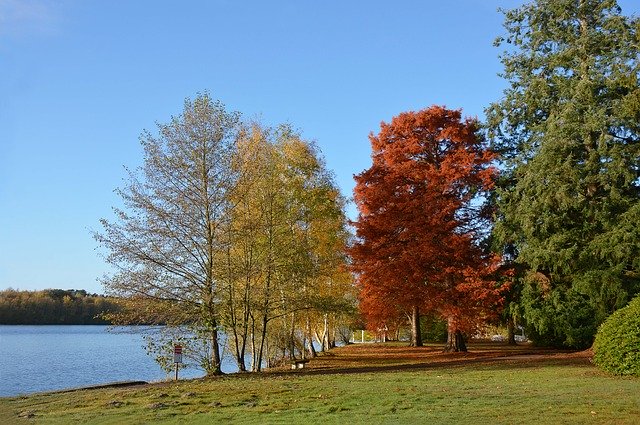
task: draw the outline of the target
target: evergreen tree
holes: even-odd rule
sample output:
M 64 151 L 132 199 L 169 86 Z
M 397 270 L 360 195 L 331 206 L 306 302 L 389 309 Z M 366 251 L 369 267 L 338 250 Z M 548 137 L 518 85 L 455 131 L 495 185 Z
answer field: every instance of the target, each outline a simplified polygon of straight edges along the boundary
M 640 135 L 639 38 L 640 20 L 623 15 L 615 0 L 537 0 L 505 13 L 506 36 L 497 40 L 496 45 L 508 46 L 502 57 L 504 77 L 509 83 L 502 100 L 491 105 L 487 110 L 489 135 L 502 155 L 505 179 L 497 193 L 499 213 L 494 235 L 502 245 L 514 247 L 524 283 L 521 304 L 532 335 L 540 341 L 577 347 L 590 345 L 598 324 L 640 289 Z

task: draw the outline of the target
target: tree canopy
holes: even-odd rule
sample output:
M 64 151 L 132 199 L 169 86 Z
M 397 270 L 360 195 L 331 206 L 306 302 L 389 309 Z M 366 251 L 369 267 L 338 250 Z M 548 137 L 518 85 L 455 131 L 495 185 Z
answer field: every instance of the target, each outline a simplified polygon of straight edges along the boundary
M 382 325 L 394 315 L 413 312 L 413 344 L 421 345 L 418 330 L 419 310 L 436 312 L 450 321 L 451 332 L 466 330 L 473 324 L 481 322 L 500 298 L 491 274 L 495 266 L 493 258 L 485 254 L 479 245 L 486 219 L 482 209 L 482 194 L 491 189 L 496 171 L 490 164 L 493 158 L 482 138 L 478 136 L 476 121 L 461 118 L 461 112 L 435 106 L 418 112 L 406 112 L 394 117 L 390 123 L 382 123 L 379 134 L 370 136 L 372 148 L 372 166 L 357 176 L 354 194 L 359 213 L 355 226 L 356 240 L 350 251 L 353 261 L 353 267 L 362 290 L 362 307 L 374 326 Z
M 138 170 L 130 172 L 127 185 L 118 191 L 124 202 L 124 208 L 115 210 L 116 220 L 102 220 L 103 231 L 95 233 L 96 240 L 107 250 L 107 260 L 117 271 L 103 280 L 108 293 L 122 297 L 125 310 L 112 318 L 120 323 L 156 321 L 167 324 L 166 342 L 152 342 L 159 350 L 180 336 L 178 327 L 188 325 L 196 341 L 192 344 L 204 353 L 197 361 L 211 374 L 221 374 L 222 330 L 240 370 L 247 370 L 245 356 L 250 350 L 252 370 L 259 370 L 272 353 L 304 354 L 297 341 L 311 339 L 312 313 L 324 315 L 322 327 L 351 308 L 349 277 L 345 275 L 344 245 L 346 241 L 344 203 L 316 148 L 285 125 L 274 129 L 242 121 L 239 113 L 227 111 L 223 104 L 203 94 L 185 102 L 183 112 L 166 124 L 159 124 L 157 135 L 146 131 L 141 138 L 145 162 Z M 304 311 L 310 315 L 303 325 L 300 315 Z M 271 337 L 280 332 L 286 337 Z
M 522 308 L 532 336 L 542 342 L 575 346 L 590 345 L 597 326 L 612 311 L 624 305 L 640 288 L 640 109 L 638 19 L 625 17 L 615 0 L 538 0 L 505 12 L 506 35 L 497 40 L 497 45 L 507 47 L 502 55 L 503 75 L 509 84 L 502 99 L 488 107 L 488 129 L 496 150 L 500 152 L 505 173 L 497 193 L 499 211 L 495 232 L 497 242 L 510 247 L 522 272 Z

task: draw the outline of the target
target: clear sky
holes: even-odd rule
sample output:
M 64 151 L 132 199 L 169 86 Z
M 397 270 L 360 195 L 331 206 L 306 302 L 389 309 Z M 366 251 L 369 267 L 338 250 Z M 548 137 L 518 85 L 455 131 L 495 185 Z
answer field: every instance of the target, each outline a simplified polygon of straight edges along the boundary
M 155 131 L 155 122 L 165 122 L 182 110 L 183 100 L 206 90 L 229 108 L 272 125 L 287 122 L 300 130 L 305 138 L 316 141 L 344 194 L 350 197 L 354 184 L 352 176 L 371 166 L 368 134 L 402 111 L 416 110 L 436 104 L 463 109 L 464 114 L 483 118 L 483 108 L 500 97 L 505 84 L 497 74 L 501 68 L 493 39 L 504 32 L 498 7 L 510 8 L 523 2 L 512 0 L 389 1 L 233 0 L 187 1 L 139 0 L 0 0 L 0 289 L 11 287 L 18 289 L 73 288 L 103 292 L 97 279 L 108 271 L 91 236 L 91 229 L 99 229 L 98 219 L 111 217 L 111 207 L 120 203 L 112 191 L 123 184 L 124 166 L 135 168 L 143 161 L 138 137 L 144 129 Z M 619 0 L 625 14 L 639 14 L 639 0 Z

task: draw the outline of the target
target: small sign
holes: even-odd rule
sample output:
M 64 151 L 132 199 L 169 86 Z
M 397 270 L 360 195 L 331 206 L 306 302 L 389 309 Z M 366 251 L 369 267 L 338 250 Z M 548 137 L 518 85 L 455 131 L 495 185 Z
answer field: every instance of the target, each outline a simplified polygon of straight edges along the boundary
M 182 346 L 180 345 L 175 345 L 174 348 L 174 363 L 182 363 Z

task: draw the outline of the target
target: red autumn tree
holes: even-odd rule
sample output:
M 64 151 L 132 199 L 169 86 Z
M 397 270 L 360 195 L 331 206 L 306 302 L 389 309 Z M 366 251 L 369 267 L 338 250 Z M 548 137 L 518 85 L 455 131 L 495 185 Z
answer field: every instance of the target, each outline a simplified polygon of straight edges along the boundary
M 354 271 L 360 286 L 363 314 L 379 325 L 401 310 L 411 314 L 413 346 L 421 345 L 419 321 L 421 311 L 435 312 L 448 320 L 450 336 L 460 335 L 487 316 L 499 300 L 499 294 L 491 277 L 497 262 L 483 254 L 478 242 L 484 224 L 480 199 L 483 192 L 491 189 L 496 171 L 490 164 L 494 157 L 478 134 L 475 120 L 461 118 L 461 111 L 433 106 L 418 112 L 405 112 L 393 118 L 390 124 L 382 123 L 379 135 L 369 135 L 372 146 L 372 166 L 355 177 L 354 197 L 360 214 L 354 223 L 357 238 L 350 250 Z M 451 343 L 453 348 L 464 348 L 455 345 L 455 339 Z

